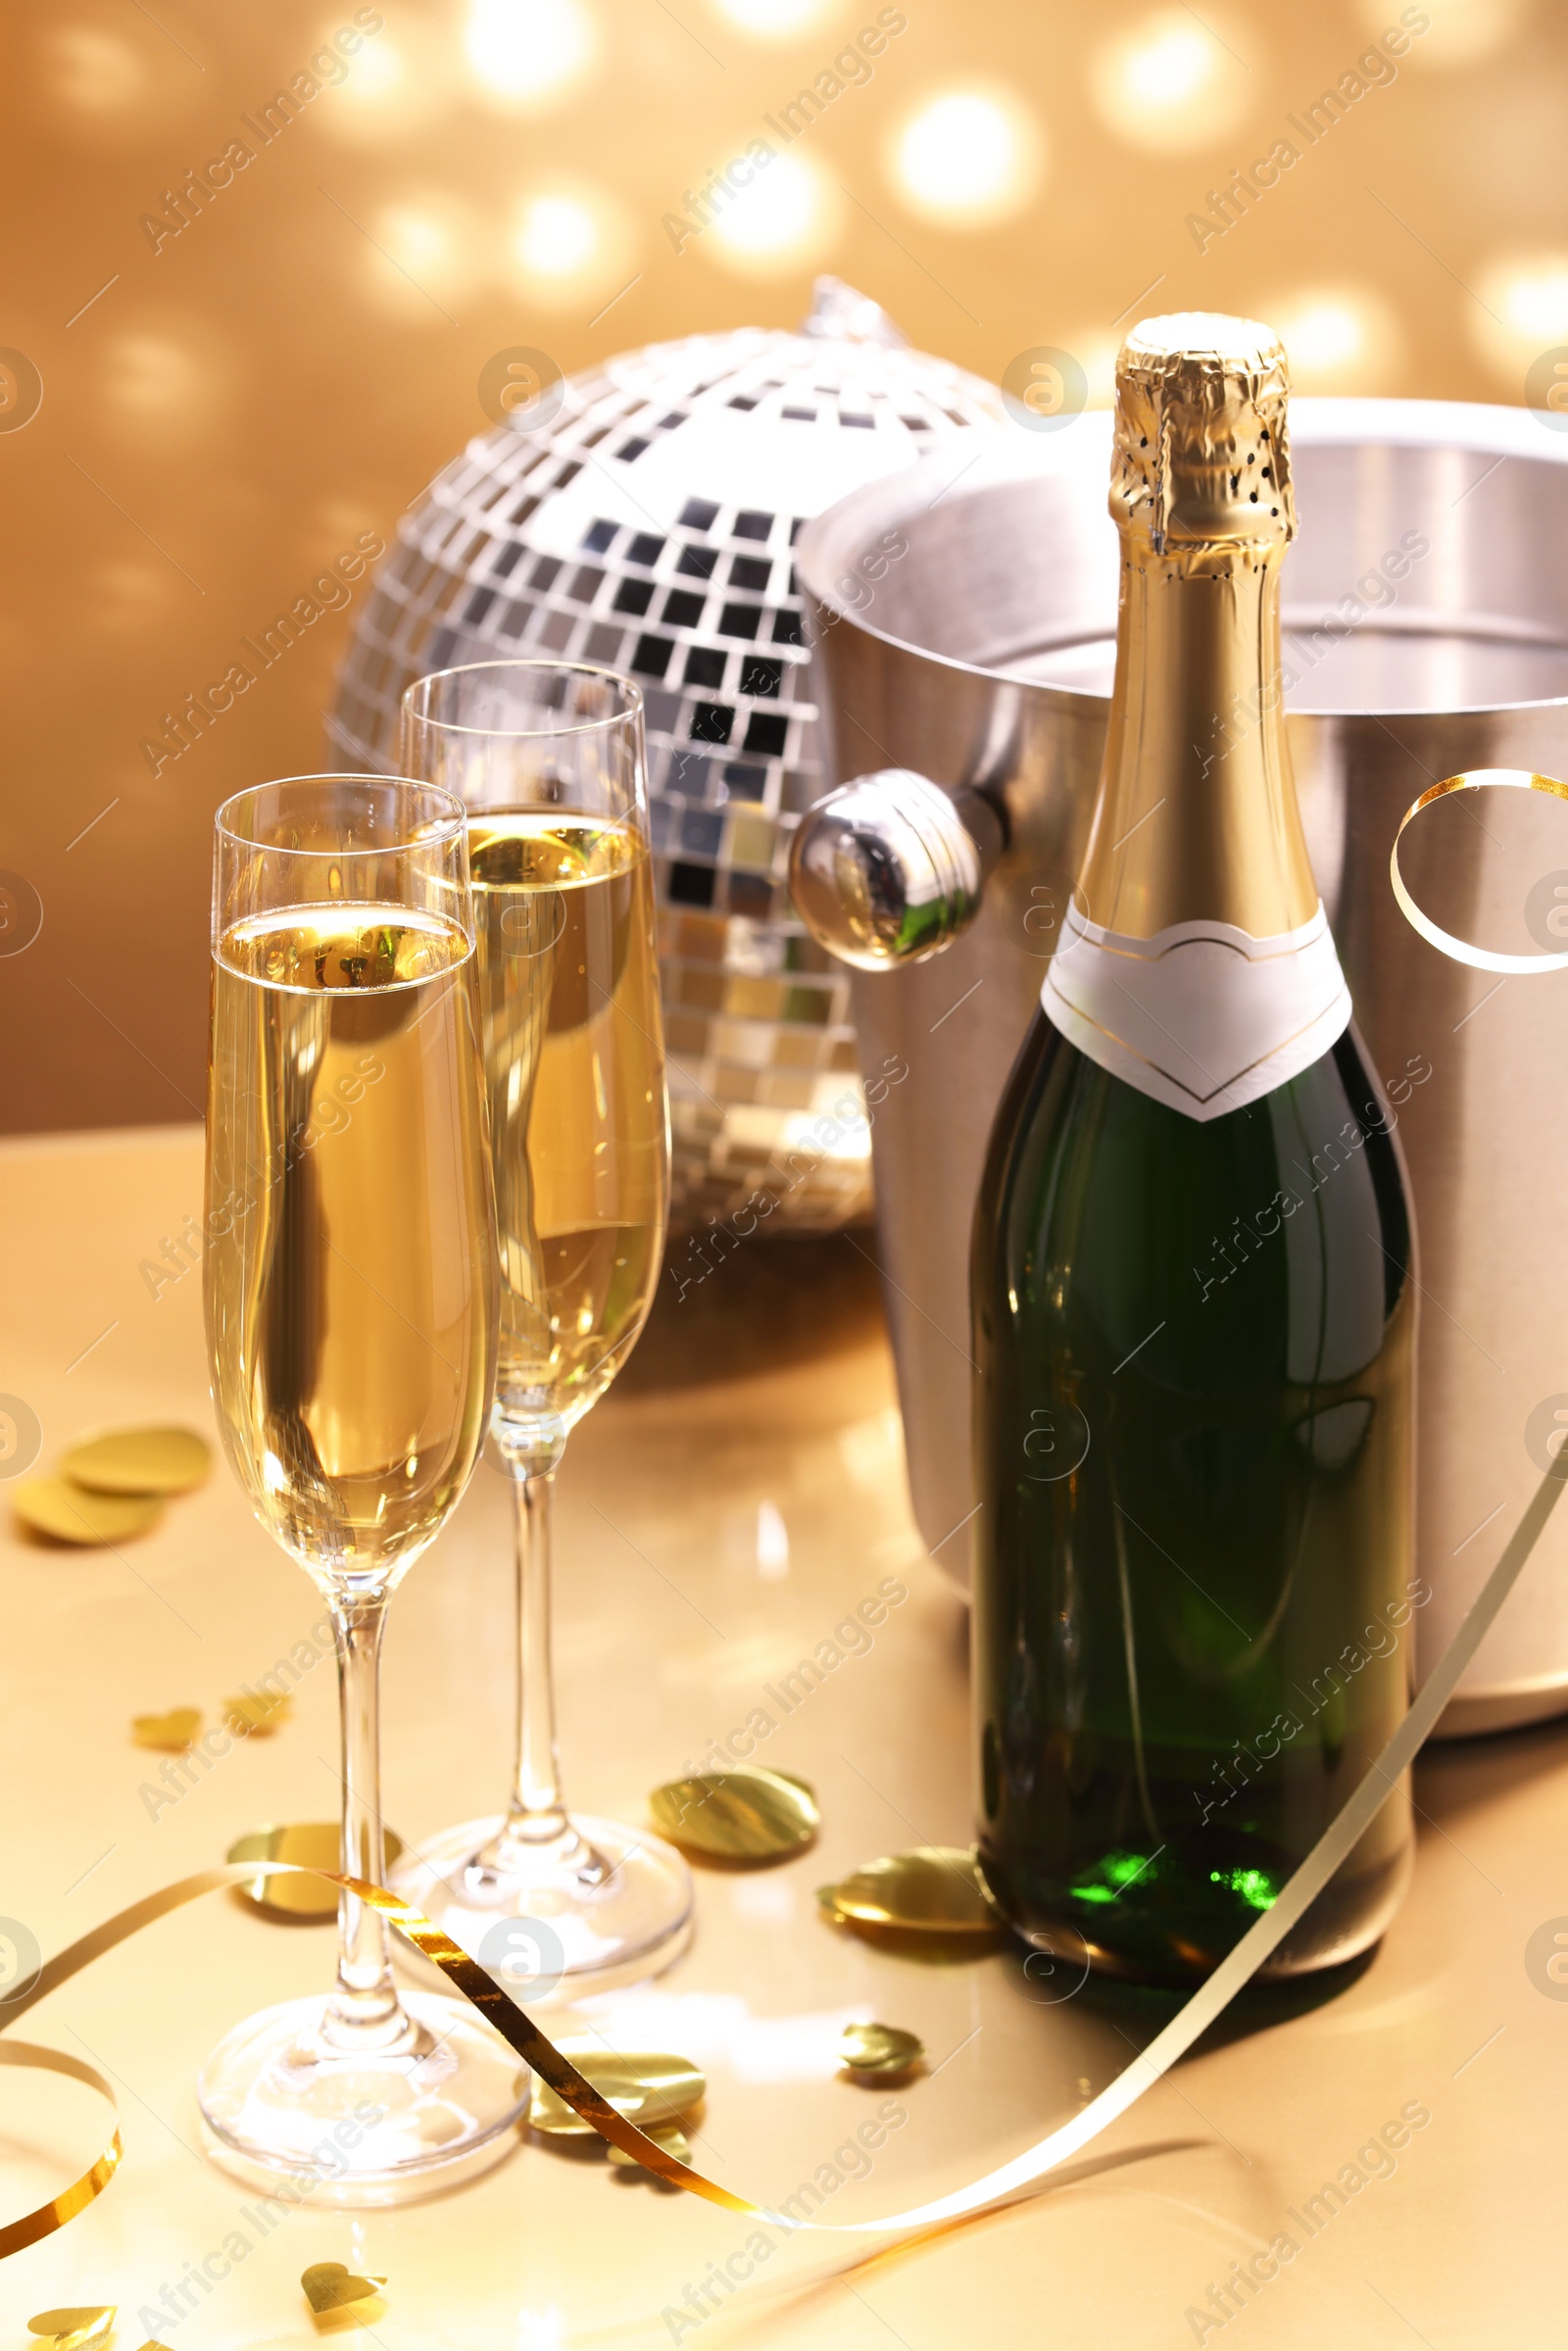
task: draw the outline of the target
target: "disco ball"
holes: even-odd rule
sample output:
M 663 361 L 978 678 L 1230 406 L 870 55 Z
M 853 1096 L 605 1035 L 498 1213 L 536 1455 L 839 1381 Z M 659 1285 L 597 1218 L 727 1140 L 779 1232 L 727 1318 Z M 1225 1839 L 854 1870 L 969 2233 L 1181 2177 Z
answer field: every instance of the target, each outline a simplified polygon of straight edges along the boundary
M 844 972 L 807 935 L 791 911 L 786 883 L 790 832 L 823 789 L 802 613 L 789 551 L 805 522 L 860 484 L 910 464 L 942 437 L 1001 421 L 999 394 L 950 364 L 910 350 L 875 303 L 824 277 L 801 333 L 752 328 L 651 346 L 547 386 L 441 472 L 406 516 L 377 573 L 342 669 L 329 731 L 346 765 L 389 771 L 396 766 L 399 698 L 415 676 L 457 663 L 509 657 L 572 659 L 631 673 L 644 693 L 673 1144 L 672 1221 L 681 1230 L 728 1215 L 765 1185 L 779 1200 L 763 1230 L 836 1228 L 867 1213 L 870 1159 Z

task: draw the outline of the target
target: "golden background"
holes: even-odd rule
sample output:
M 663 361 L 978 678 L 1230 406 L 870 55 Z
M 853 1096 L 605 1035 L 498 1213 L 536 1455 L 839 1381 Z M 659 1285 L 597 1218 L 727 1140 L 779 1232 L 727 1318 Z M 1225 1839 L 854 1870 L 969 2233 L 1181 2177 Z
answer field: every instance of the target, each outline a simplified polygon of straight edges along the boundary
M 1205 306 L 1260 315 L 1284 329 L 1298 389 L 1521 402 L 1530 362 L 1568 339 L 1568 18 L 1537 0 L 1423 0 L 1396 65 L 1356 68 L 1397 4 L 1066 7 L 1061 0 L 910 0 L 899 10 L 813 0 L 401 0 L 356 17 L 288 0 L 64 0 L 12 15 L 6 57 L 9 235 L 0 345 L 0 478 L 6 514 L 6 759 L 0 816 L 0 1124 L 28 1131 L 191 1118 L 202 1102 L 211 811 L 239 785 L 325 763 L 319 716 L 365 579 L 176 759 L 147 755 L 173 713 L 365 532 L 387 541 L 426 478 L 488 421 L 476 391 L 486 360 L 510 345 L 543 348 L 567 371 L 616 350 L 700 329 L 800 320 L 819 269 L 872 293 L 917 343 L 992 377 L 1038 345 L 1074 353 L 1101 400 L 1119 330 L 1148 311 Z M 747 196 L 691 234 L 690 199 L 760 137 L 780 151 Z M 1219 232 L 1210 194 L 1285 139 L 1300 155 Z M 238 137 L 255 153 L 173 232 L 167 195 Z M 786 142 L 778 120 L 805 88 L 820 96 L 818 117 Z M 292 84 L 297 116 L 264 144 L 259 111 Z M 1310 139 L 1306 109 L 1339 89 L 1343 116 Z M 43 905 L 42 929 L 20 953 L 29 888 Z

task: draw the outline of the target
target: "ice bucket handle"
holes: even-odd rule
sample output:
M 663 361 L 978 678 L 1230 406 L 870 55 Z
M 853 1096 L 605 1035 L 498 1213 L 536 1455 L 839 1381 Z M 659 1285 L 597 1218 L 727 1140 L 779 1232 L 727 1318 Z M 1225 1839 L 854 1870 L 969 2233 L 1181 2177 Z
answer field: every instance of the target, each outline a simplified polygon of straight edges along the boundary
M 950 793 L 911 769 L 888 768 L 858 778 L 820 799 L 805 814 L 793 838 L 789 881 L 796 910 L 815 941 L 838 958 L 863 970 L 879 972 L 940 954 L 973 920 L 979 909 L 985 881 L 1004 846 L 1004 816 L 983 793 L 967 788 Z

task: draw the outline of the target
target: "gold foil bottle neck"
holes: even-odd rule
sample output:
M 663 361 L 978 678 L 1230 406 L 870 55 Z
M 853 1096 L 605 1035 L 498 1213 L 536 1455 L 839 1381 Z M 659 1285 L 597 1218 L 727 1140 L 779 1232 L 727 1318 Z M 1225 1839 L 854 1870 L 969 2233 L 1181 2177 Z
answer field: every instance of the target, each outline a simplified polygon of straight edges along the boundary
M 1296 534 L 1286 416 L 1290 386 L 1285 352 L 1275 331 L 1256 321 L 1196 311 L 1144 320 L 1128 335 L 1117 358 L 1110 513 L 1131 543 L 1183 567 L 1183 556 L 1217 547 L 1250 547 L 1264 563 Z
M 1122 573 L 1116 670 L 1101 788 L 1080 881 L 1080 906 L 1094 925 L 1141 941 L 1189 921 L 1225 922 L 1257 941 L 1296 932 L 1313 918 L 1319 901 L 1298 811 L 1283 707 L 1280 620 L 1282 559 L 1295 530 L 1286 415 L 1290 391 L 1283 348 L 1273 330 L 1255 322 L 1196 312 L 1145 321 L 1131 332 L 1119 356 L 1109 509 L 1121 529 Z

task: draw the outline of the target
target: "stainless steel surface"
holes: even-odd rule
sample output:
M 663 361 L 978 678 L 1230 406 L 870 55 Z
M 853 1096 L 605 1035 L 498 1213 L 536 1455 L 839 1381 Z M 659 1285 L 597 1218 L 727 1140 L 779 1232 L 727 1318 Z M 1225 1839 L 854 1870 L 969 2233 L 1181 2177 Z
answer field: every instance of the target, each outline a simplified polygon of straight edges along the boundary
M 1498 983 L 1445 960 L 1404 924 L 1388 886 L 1389 852 L 1399 817 L 1429 782 L 1467 767 L 1568 767 L 1568 443 L 1522 411 L 1432 403 L 1298 401 L 1292 415 L 1300 533 L 1286 573 L 1286 684 L 1293 753 L 1313 862 L 1374 1062 L 1396 1099 L 1419 1215 L 1423 1283 L 1418 1552 L 1435 1597 L 1418 1615 L 1418 1671 L 1439 1654 L 1544 1466 L 1536 1412 L 1568 1405 L 1568 974 Z M 911 1073 L 878 1107 L 873 1134 L 878 1211 L 915 1512 L 931 1551 L 962 1576 L 970 1495 L 967 1251 L 972 1206 L 995 1104 L 1031 1015 L 1079 859 L 1099 765 L 1114 650 L 1117 541 L 1105 509 L 1109 417 L 1086 415 L 1055 434 L 1003 433 L 982 452 L 944 452 L 833 507 L 802 535 L 797 561 L 813 631 L 829 773 L 841 780 L 905 765 L 950 790 L 982 789 L 1005 807 L 1009 836 L 975 923 L 938 959 L 855 977 L 854 1010 L 863 1069 L 900 1056 Z M 1444 1728 L 1488 1731 L 1568 1708 L 1568 1524 L 1551 1532 L 1468 1674 Z M 1476 924 L 1519 919 L 1516 864 L 1480 824 L 1448 840 L 1446 889 Z M 908 548 L 856 612 L 833 589 L 892 530 Z
M 815 804 L 798 826 L 791 848 L 790 886 L 794 907 L 818 945 L 858 969 L 872 970 L 923 959 L 943 951 L 978 916 L 985 880 L 1004 845 L 1001 816 L 983 795 L 965 790 L 951 795 L 910 769 L 889 769 L 836 790 Z

